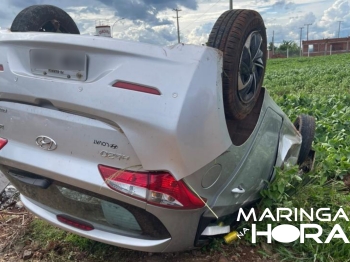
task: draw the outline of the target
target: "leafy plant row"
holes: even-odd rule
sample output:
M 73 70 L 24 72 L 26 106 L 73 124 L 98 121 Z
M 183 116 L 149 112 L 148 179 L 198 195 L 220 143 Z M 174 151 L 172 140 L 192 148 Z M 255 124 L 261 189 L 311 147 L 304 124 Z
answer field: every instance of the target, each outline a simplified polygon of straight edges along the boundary
M 315 170 L 300 179 L 297 167 L 287 170 L 277 170 L 277 177 L 270 185 L 268 189 L 262 192 L 264 198 L 257 208 L 259 212 L 267 208 L 274 210 L 279 207 L 292 208 L 302 208 L 306 210 L 322 208 L 330 208 L 333 217 L 341 206 L 350 218 L 350 211 L 349 205 L 350 201 L 349 188 L 343 183 L 343 179 L 349 179 L 350 173 L 350 54 L 308 58 L 278 59 L 268 61 L 268 68 L 265 78 L 265 85 L 276 102 L 292 120 L 302 113 L 312 115 L 316 118 L 316 135 L 313 146 L 316 152 Z M 340 239 L 334 239 L 328 244 L 320 244 L 311 239 L 306 239 L 305 243 L 296 242 L 288 245 L 275 242 L 273 245 L 283 261 L 350 261 L 350 248 Z M 266 225 L 270 223 L 274 227 L 280 224 L 292 224 L 299 228 L 300 223 L 318 223 L 323 229 L 323 234 L 321 238 L 324 241 L 336 223 L 339 224 L 350 240 L 350 223 L 342 218 L 336 221 L 328 222 L 309 221 L 303 222 L 282 222 L 264 221 L 257 224 L 258 230 L 266 231 Z M 266 242 L 263 238 L 260 242 Z

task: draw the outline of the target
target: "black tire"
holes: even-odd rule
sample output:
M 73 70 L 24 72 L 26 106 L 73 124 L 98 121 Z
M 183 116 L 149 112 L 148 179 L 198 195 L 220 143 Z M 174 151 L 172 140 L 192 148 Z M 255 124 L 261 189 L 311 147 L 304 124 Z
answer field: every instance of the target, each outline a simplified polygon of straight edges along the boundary
M 208 42 L 208 46 L 216 48 L 223 52 L 223 90 L 225 114 L 228 119 L 242 119 L 251 112 L 259 96 L 265 72 L 267 53 L 267 48 L 266 29 L 263 20 L 258 12 L 251 10 L 246 10 L 230 10 L 225 12 L 219 17 L 211 31 Z M 245 45 L 249 45 L 249 50 Z
M 307 158 L 311 149 L 312 143 L 314 139 L 315 133 L 315 121 L 314 117 L 307 115 L 302 114 L 295 120 L 294 125 L 301 135 L 302 137 L 302 141 L 299 156 L 297 162 L 299 165 L 303 163 Z
M 76 34 L 80 34 L 79 30 L 73 20 L 66 12 L 59 8 L 54 6 L 48 5 L 33 5 L 22 10 L 15 18 L 11 26 L 11 32 L 24 32 L 33 31 L 50 32 L 54 32 Z

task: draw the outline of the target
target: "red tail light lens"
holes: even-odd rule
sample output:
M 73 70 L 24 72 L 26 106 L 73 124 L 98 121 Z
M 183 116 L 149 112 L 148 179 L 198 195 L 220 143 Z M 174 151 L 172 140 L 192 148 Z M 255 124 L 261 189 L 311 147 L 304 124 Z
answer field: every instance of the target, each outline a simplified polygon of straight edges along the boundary
M 197 208 L 202 207 L 205 205 L 201 199 L 197 196 L 187 187 L 183 181 L 177 181 L 168 173 L 164 173 L 160 175 L 151 175 L 149 178 L 149 189 L 150 193 L 147 201 L 154 203 L 154 204 L 169 205 L 183 206 L 183 208 Z
M 124 170 L 121 170 L 101 165 L 98 166 L 98 167 L 101 174 L 107 185 L 114 190 L 118 191 L 131 196 L 141 199 L 146 199 L 147 195 L 148 175 L 147 173 L 137 173 Z
M 3 72 L 4 70 L 4 68 L 2 64 L 0 64 L 0 72 Z
M 112 189 L 117 191 L 142 200 L 150 204 L 171 208 L 186 209 L 194 209 L 203 207 L 206 204 L 188 188 L 183 181 L 176 181 L 169 173 L 163 172 L 137 172 L 122 170 L 101 165 L 97 166 L 101 174 L 107 185 Z
M 8 142 L 8 140 L 0 137 L 0 151 Z
M 114 84 L 113 83 L 113 87 L 115 87 L 129 90 L 146 93 L 156 95 L 161 95 L 160 91 L 154 88 L 140 85 L 136 84 L 119 81 Z
M 57 220 L 63 223 L 79 229 L 86 231 L 90 231 L 94 229 L 94 228 L 91 224 L 74 219 L 69 217 L 65 215 L 57 215 Z

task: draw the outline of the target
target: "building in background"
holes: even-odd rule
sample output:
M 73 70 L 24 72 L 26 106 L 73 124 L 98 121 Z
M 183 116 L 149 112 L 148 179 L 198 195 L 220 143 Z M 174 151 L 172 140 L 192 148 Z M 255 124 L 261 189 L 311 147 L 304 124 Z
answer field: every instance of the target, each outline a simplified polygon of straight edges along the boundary
M 350 37 L 346 37 L 344 38 L 333 38 L 314 40 L 302 41 L 302 56 L 317 56 L 324 55 L 339 54 L 343 53 L 350 52 L 349 47 L 350 49 Z

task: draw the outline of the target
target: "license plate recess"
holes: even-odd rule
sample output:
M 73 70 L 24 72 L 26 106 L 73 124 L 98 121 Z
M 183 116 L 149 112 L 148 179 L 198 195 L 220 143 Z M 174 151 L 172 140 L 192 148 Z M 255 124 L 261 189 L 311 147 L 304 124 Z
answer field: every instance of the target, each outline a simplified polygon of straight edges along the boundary
M 79 81 L 85 81 L 87 77 L 87 57 L 86 53 L 82 52 L 51 49 L 30 49 L 30 60 L 31 70 L 33 74 L 38 75 L 49 77 L 63 78 L 64 79 Z

